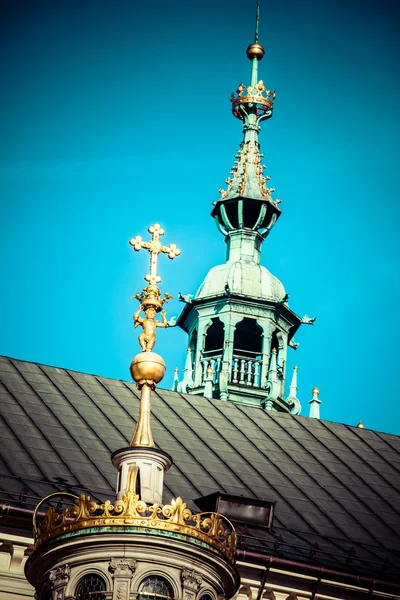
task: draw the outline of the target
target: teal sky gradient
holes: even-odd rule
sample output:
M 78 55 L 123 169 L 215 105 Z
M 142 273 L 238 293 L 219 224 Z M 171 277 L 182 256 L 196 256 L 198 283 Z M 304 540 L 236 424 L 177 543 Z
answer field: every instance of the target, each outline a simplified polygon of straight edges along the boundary
M 176 296 L 168 305 L 168 316 L 178 315 L 183 305 L 177 301 L 178 292 L 194 294 L 209 269 L 225 259 L 225 245 L 209 214 L 228 173 L 242 138 L 241 123 L 231 115 L 229 97 L 241 81 L 248 83 L 251 69 L 244 51 L 253 38 L 255 1 L 183 1 L 140 3 L 132 0 L 31 2 L 4 2 L 0 40 L 3 80 L 0 155 L 1 238 L 0 354 L 116 378 L 129 378 L 129 363 L 139 348 L 131 320 L 137 304 L 129 298 L 143 287 L 149 259 L 143 252 L 136 254 L 127 243 L 132 236 L 147 235 L 147 227 L 157 220 L 166 229 L 165 243 L 176 242 L 183 254 L 173 262 L 161 257 L 162 290 Z M 398 224 L 399 220 L 399 12 L 397 2 L 349 0 L 261 2 L 260 41 L 267 51 L 258 71 L 269 89 L 277 89 L 274 117 L 262 125 L 260 142 L 283 215 L 263 246 L 262 263 L 284 283 L 294 312 L 318 317 L 314 327 L 303 326 L 296 336 L 298 351 L 289 350 L 289 367 L 299 365 L 299 396 L 306 416 L 313 385 L 319 386 L 324 419 L 355 424 L 361 419 L 366 427 L 400 434 L 400 412 L 398 395 L 400 298 Z M 170 388 L 174 367 L 185 365 L 186 335 L 178 328 L 159 332 L 156 350 L 166 358 L 168 372 L 162 385 Z

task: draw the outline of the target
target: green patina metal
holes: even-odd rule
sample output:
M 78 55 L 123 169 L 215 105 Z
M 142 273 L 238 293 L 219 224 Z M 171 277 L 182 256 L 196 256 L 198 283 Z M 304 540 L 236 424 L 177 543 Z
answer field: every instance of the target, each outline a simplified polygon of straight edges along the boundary
M 250 86 L 246 87 L 242 83 L 231 97 L 233 115 L 243 122 L 244 137 L 227 180 L 227 190 L 220 190 L 221 196 L 214 206 L 212 213 L 219 231 L 224 236 L 227 247 L 226 262 L 211 269 L 193 299 L 187 303 L 176 323 L 188 333 L 191 351 L 192 369 L 185 365 L 184 379 L 178 383 L 177 389 L 182 392 L 211 395 L 215 398 L 265 407 L 265 409 L 299 413 L 301 407 L 291 388 L 289 395 L 285 397 L 285 381 L 288 344 L 296 347 L 293 337 L 303 320 L 289 308 L 286 293 L 282 283 L 260 264 L 261 247 L 280 216 L 279 200 L 274 200 L 272 195 L 275 190 L 266 186 L 270 177 L 264 174 L 266 167 L 262 165 L 259 141 L 260 123 L 272 117 L 275 93 L 268 90 L 258 78 L 258 64 L 264 55 L 264 48 L 258 43 L 260 1 L 257 4 L 254 43 L 249 46 L 246 52 L 251 62 Z
M 133 526 L 101 526 L 97 527 L 93 527 L 76 530 L 65 533 L 45 542 L 45 545 L 61 539 L 68 539 L 96 534 L 121 534 L 148 535 L 173 539 L 183 541 L 210 551 L 214 553 L 218 553 L 217 550 L 205 542 L 187 535 L 174 532 L 149 528 Z

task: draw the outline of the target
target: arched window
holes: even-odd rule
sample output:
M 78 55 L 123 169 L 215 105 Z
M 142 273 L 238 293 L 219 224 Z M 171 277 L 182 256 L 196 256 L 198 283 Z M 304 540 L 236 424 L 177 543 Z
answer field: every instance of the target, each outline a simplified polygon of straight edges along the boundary
M 194 329 L 191 335 L 190 340 L 189 346 L 191 350 L 193 356 L 195 355 L 197 344 L 197 329 Z
M 207 356 L 222 354 L 223 347 L 224 343 L 224 325 L 219 318 L 212 319 L 212 323 L 207 330 L 206 335 L 204 350 L 204 354 Z
M 138 600 L 157 600 L 170 599 L 172 600 L 173 596 L 173 590 L 171 584 L 163 577 L 157 575 L 153 575 L 145 578 L 142 582 L 140 586 L 139 591 Z
M 245 318 L 236 325 L 234 337 L 234 355 L 255 359 L 260 357 L 262 352 L 262 344 L 263 332 L 261 327 L 257 324 L 256 320 L 245 317 Z
M 77 586 L 75 594 L 76 600 L 106 600 L 106 582 L 101 576 L 96 573 L 92 573 L 84 576 L 79 582 Z

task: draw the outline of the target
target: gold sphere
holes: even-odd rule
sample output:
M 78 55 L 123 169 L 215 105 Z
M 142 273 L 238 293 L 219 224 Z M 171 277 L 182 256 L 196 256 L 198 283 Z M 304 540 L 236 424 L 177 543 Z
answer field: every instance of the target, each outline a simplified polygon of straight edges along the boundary
M 264 57 L 265 53 L 265 51 L 262 45 L 257 43 L 254 43 L 249 45 L 246 51 L 247 56 L 250 60 L 254 60 L 252 59 L 256 58 L 260 61 Z
M 142 352 L 135 356 L 131 363 L 130 370 L 132 377 L 135 382 L 139 382 L 145 380 L 154 382 L 156 384 L 162 380 L 164 376 L 166 368 L 163 358 L 159 355 L 153 352 Z
M 312 391 L 313 396 L 314 394 L 319 395 L 320 393 L 319 389 L 316 387 L 314 387 Z

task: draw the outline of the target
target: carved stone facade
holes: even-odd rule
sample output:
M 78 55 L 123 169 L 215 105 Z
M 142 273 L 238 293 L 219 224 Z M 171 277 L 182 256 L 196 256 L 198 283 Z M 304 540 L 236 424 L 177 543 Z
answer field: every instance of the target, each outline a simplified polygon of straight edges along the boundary
M 103 581 L 107 600 L 136 600 L 144 581 L 153 576 L 166 582 L 171 591 L 173 598 L 184 600 L 199 600 L 206 593 L 211 600 L 216 600 L 221 596 L 233 597 L 239 582 L 237 573 L 224 557 L 201 546 L 182 540 L 181 536 L 148 534 L 141 532 L 137 534 L 111 533 L 104 532 L 53 540 L 51 544 L 42 544 L 29 559 L 26 568 L 26 576 L 33 585 L 40 600 L 43 589 L 47 589 L 50 574 L 53 594 L 52 600 L 74 600 L 79 583 L 88 575 L 95 575 Z
M 183 592 L 183 600 L 195 600 L 198 591 L 201 585 L 203 580 L 202 576 L 198 573 L 196 571 L 184 568 L 181 573 L 181 577 Z
M 71 572 L 68 564 L 61 564 L 50 570 L 49 578 L 51 585 L 53 600 L 65 600 L 65 590 L 70 578 Z
M 136 566 L 136 559 L 128 558 L 116 559 L 112 558 L 109 565 L 109 570 L 113 575 L 114 582 L 113 587 L 113 600 L 129 600 L 131 583 Z

